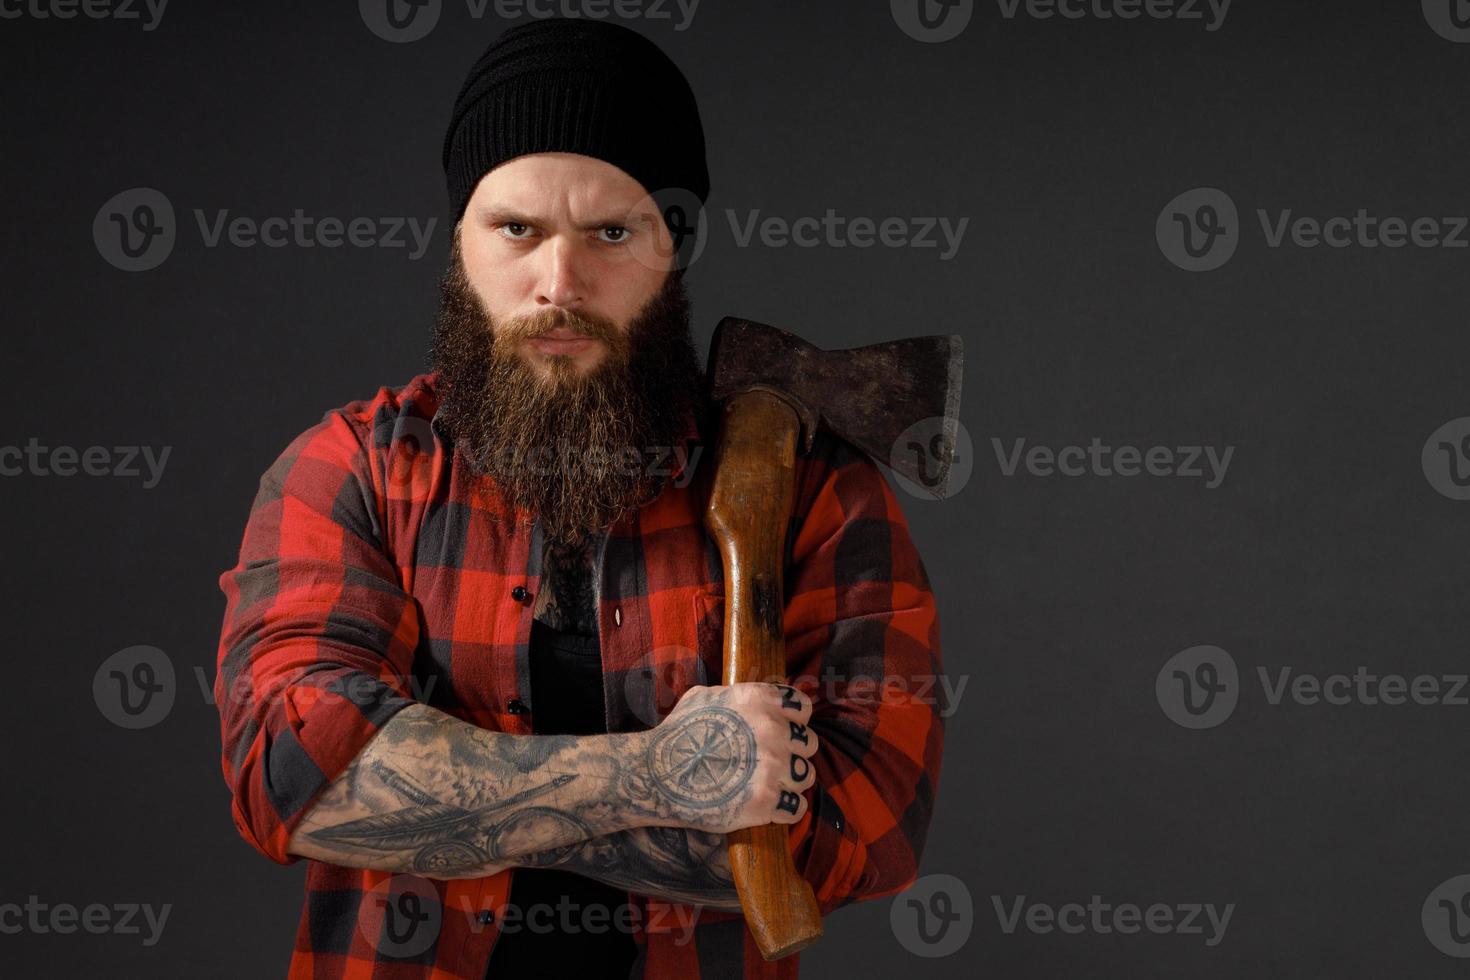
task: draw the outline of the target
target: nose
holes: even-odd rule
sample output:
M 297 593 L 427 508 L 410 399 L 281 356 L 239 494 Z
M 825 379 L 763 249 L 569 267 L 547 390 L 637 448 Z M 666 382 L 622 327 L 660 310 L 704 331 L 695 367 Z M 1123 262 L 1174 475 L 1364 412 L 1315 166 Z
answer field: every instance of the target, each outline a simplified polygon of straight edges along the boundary
M 543 266 L 540 270 L 536 301 L 538 305 L 547 305 L 571 309 L 579 307 L 586 300 L 580 253 L 575 244 L 566 240 L 563 236 L 558 235 L 550 238 L 541 250 Z

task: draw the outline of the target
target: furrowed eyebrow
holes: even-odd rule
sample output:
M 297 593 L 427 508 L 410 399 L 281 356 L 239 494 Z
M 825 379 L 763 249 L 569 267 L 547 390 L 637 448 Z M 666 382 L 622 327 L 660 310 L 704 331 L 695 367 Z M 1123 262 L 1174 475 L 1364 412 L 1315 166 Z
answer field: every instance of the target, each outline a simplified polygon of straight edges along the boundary
M 580 226 L 580 230 L 596 230 L 608 227 L 627 227 L 642 214 L 629 212 L 594 220 L 590 223 Z
M 594 219 L 590 222 L 580 225 L 578 230 L 590 231 L 608 227 L 625 227 L 638 220 L 652 217 L 653 211 L 636 210 L 631 212 L 612 214 Z M 490 209 L 480 213 L 484 221 L 493 224 L 515 224 L 539 227 L 543 226 L 544 222 L 523 212 L 506 209 Z
M 489 209 L 481 213 L 484 220 L 494 224 L 511 224 L 534 225 L 538 224 L 537 220 L 520 212 L 502 209 Z

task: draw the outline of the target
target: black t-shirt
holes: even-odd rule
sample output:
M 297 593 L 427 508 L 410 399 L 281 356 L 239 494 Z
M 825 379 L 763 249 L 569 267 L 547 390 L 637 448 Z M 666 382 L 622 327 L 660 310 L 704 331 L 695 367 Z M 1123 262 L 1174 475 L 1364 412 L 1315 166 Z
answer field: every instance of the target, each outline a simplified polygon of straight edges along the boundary
M 627 892 L 572 872 L 524 867 L 514 870 L 509 903 L 517 909 L 516 927 L 499 936 L 487 969 L 487 980 L 510 978 L 595 980 L 627 977 L 636 954 L 635 940 L 613 924 L 630 921 L 630 916 L 617 910 L 628 902 Z M 596 623 L 596 596 L 586 549 L 565 549 L 553 546 L 548 549 L 537 616 L 532 625 L 530 653 L 533 733 L 586 735 L 606 732 L 600 652 Z M 600 905 L 607 909 L 588 917 L 585 910 Z M 580 926 L 582 922 L 593 922 L 599 933 Z M 546 906 L 531 916 L 535 906 Z

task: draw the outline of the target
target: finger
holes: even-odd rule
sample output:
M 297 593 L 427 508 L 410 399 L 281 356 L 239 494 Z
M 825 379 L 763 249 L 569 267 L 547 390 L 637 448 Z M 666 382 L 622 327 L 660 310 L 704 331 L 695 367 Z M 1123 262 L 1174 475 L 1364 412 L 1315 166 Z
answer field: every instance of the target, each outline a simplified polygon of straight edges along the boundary
M 804 724 L 788 719 L 787 724 L 787 745 L 792 752 L 809 758 L 816 753 L 818 745 L 818 737 L 810 725 Z
M 809 805 L 805 797 L 797 791 L 783 787 L 778 788 L 776 802 L 771 818 L 773 822 L 790 824 L 798 822 L 806 811 Z
M 781 778 L 786 787 L 799 793 L 803 792 L 814 784 L 816 776 L 816 766 L 814 761 L 808 757 L 795 754 L 790 755 L 786 773 Z
M 811 698 L 799 689 L 785 684 L 779 684 L 775 686 L 780 696 L 781 707 L 789 713 L 795 716 L 796 720 L 804 724 L 810 719 L 813 707 Z
M 777 822 L 793 823 L 799 820 L 807 804 L 804 796 L 792 789 L 780 784 L 777 789 L 776 800 L 772 819 Z

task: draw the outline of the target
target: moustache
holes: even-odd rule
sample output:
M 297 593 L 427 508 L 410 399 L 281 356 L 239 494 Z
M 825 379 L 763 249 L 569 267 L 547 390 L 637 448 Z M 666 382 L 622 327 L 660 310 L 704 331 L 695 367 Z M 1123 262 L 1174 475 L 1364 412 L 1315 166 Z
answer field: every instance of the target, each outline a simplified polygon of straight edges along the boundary
M 580 336 L 615 344 L 621 336 L 613 321 L 604 318 L 559 308 L 550 308 L 536 313 L 513 317 L 496 323 L 494 330 L 496 341 L 503 343 L 511 343 L 534 338 L 558 329 L 570 330 Z

